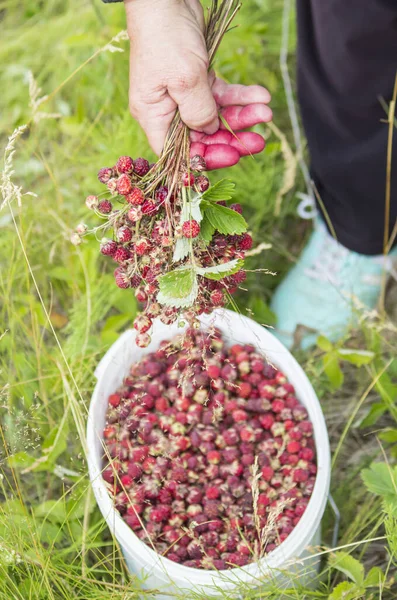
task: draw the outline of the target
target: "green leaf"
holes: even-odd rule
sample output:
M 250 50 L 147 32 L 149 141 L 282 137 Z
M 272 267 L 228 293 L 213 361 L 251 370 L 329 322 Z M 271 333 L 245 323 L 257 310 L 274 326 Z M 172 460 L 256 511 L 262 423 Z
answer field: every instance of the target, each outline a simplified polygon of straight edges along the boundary
M 239 213 L 221 205 L 213 204 L 205 206 L 205 216 L 213 227 L 222 234 L 229 235 L 239 235 L 243 233 L 247 230 L 247 224 L 244 218 Z
M 397 467 L 392 468 L 385 463 L 372 463 L 369 469 L 364 469 L 361 474 L 363 481 L 369 491 L 384 498 L 384 499 L 392 501 L 397 501 Z
M 229 276 L 239 271 L 244 265 L 244 261 L 240 259 L 234 259 L 234 260 L 219 264 L 214 266 L 202 268 L 196 268 L 196 273 L 204 277 L 214 280 L 220 280 L 225 277 Z
M 329 596 L 327 600 L 357 600 L 363 597 L 364 592 L 366 591 L 361 588 L 358 588 L 356 584 L 351 582 L 344 581 L 337 585 Z
M 369 363 L 374 359 L 376 353 L 369 351 L 363 350 L 343 349 L 337 349 L 337 353 L 341 359 L 349 362 L 353 364 L 358 367 Z
M 326 352 L 328 352 L 332 350 L 333 349 L 333 345 L 332 344 L 325 336 L 321 335 L 317 338 L 317 346 L 322 350 Z
M 202 194 L 202 198 L 212 201 L 216 202 L 217 201 L 228 200 L 232 198 L 235 190 L 235 184 L 229 180 L 223 179 L 213 185 L 206 191 Z
M 265 301 L 259 295 L 251 297 L 249 306 L 251 313 L 251 317 L 255 319 L 259 323 L 263 325 L 274 325 L 276 322 L 276 316 Z
M 66 517 L 65 506 L 63 500 L 48 500 L 36 506 L 33 510 L 35 517 L 41 518 L 48 519 L 55 522 L 61 522 L 65 521 Z
M 364 568 L 362 564 L 356 559 L 347 553 L 339 551 L 332 555 L 329 561 L 330 567 L 339 571 L 343 573 L 350 579 L 356 583 L 357 585 L 362 586 L 364 581 Z
M 373 426 L 386 411 L 387 407 L 382 401 L 377 403 L 373 403 L 369 409 L 367 413 L 362 419 L 357 422 L 356 426 L 363 428 Z
M 382 585 L 385 579 L 385 576 L 382 570 L 378 567 L 373 567 L 368 573 L 365 579 L 364 584 L 365 587 L 378 587 Z
M 379 434 L 379 438 L 384 441 L 388 443 L 396 443 L 397 441 L 397 429 L 387 429 Z
M 159 277 L 159 292 L 157 298 L 160 303 L 174 307 L 187 307 L 192 305 L 197 296 L 198 290 L 198 286 L 196 274 L 192 267 L 182 267 Z
M 190 244 L 189 239 L 182 237 L 178 239 L 177 239 L 174 250 L 173 257 L 173 262 L 177 262 L 183 259 L 187 256 L 189 255 L 190 248 Z
M 344 376 L 339 364 L 338 356 L 334 353 L 331 353 L 324 356 L 323 359 L 324 370 L 333 388 L 337 389 L 341 387 L 344 380 Z
M 208 219 L 205 213 L 202 221 L 200 225 L 200 235 L 203 240 L 208 244 L 209 244 L 215 231 L 215 229 Z
M 13 468 L 19 468 L 24 469 L 28 467 L 32 466 L 35 461 L 35 458 L 29 455 L 26 452 L 22 451 L 16 453 L 12 455 L 8 458 L 8 465 Z

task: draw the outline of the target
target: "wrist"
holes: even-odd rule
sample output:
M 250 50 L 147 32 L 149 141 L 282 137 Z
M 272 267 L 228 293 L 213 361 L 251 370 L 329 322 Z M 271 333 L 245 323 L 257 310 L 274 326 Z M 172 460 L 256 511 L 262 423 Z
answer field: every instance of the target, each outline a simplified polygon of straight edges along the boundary
M 146 23 L 153 27 L 158 20 L 159 24 L 166 16 L 176 14 L 185 2 L 185 0 L 124 0 L 127 19 L 127 29 L 130 37 L 135 36 L 144 28 Z

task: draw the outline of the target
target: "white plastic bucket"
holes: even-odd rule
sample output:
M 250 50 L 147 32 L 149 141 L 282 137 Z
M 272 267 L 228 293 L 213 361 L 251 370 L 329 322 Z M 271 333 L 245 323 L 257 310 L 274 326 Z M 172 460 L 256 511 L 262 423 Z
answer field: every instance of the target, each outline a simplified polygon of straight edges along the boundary
M 319 561 L 313 554 L 313 547 L 320 544 L 320 525 L 328 497 L 330 481 L 330 453 L 327 429 L 318 399 L 305 373 L 287 349 L 268 331 L 250 319 L 228 310 L 217 310 L 211 315 L 201 317 L 203 325 L 214 325 L 220 329 L 228 343 L 251 343 L 272 363 L 281 369 L 295 388 L 297 397 L 306 408 L 314 428 L 318 470 L 315 485 L 307 509 L 296 527 L 284 542 L 266 557 L 250 565 L 221 572 L 193 569 L 173 562 L 157 553 L 139 539 L 123 520 L 114 507 L 101 476 L 103 451 L 102 438 L 108 397 L 122 382 L 133 362 L 139 361 L 142 356 L 157 349 L 161 340 L 170 339 L 182 331 L 177 325 L 166 326 L 159 322 L 155 323 L 151 344 L 145 349 L 138 348 L 134 342 L 135 334 L 133 330 L 126 331 L 108 351 L 99 364 L 95 372 L 97 382 L 90 405 L 87 428 L 88 464 L 90 477 L 94 493 L 100 509 L 110 529 L 120 544 L 129 570 L 140 578 L 144 589 L 158 590 L 160 599 L 175 597 L 189 598 L 189 591 L 211 597 L 219 597 L 224 590 L 233 596 L 233 592 L 260 587 L 264 589 L 276 581 L 278 585 L 295 586 L 298 581 L 307 585 L 316 577 Z

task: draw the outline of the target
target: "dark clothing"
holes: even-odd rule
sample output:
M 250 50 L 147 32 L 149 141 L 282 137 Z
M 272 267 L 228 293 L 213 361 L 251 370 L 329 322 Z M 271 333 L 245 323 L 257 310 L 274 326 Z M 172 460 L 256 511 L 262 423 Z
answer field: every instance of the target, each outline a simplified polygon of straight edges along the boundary
M 388 105 L 392 97 L 397 68 L 397 0 L 297 0 L 298 26 L 298 92 L 302 118 L 311 157 L 311 173 L 319 194 L 340 242 L 349 249 L 366 254 L 381 254 L 383 249 L 388 128 L 387 113 L 380 100 Z M 392 158 L 390 234 L 397 220 L 397 132 L 395 129 Z M 119 0 L 103 0 L 110 3 Z
M 298 91 L 302 117 L 310 153 L 312 176 L 340 242 L 349 249 L 366 254 L 383 253 L 386 174 L 386 160 L 388 133 L 387 112 L 380 102 L 381 97 L 388 106 L 392 97 L 397 68 L 397 0 L 297 0 L 298 10 Z M 394 130 L 390 226 L 390 232 L 397 220 L 397 131 Z

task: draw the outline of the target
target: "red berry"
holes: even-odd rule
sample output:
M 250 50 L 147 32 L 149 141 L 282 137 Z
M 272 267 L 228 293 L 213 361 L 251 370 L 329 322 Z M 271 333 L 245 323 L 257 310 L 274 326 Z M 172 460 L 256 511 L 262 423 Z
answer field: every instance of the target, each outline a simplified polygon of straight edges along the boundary
M 234 410 L 232 414 L 233 420 L 236 422 L 243 422 L 247 420 L 248 416 L 248 415 L 245 410 L 240 409 L 236 409 L 238 410 Z
M 112 204 L 110 201 L 106 200 L 102 200 L 98 205 L 98 211 L 102 213 L 103 214 L 109 214 L 112 210 Z
M 238 244 L 240 249 L 244 250 L 248 250 L 252 248 L 253 242 L 252 238 L 248 233 L 244 233 L 240 238 Z
M 236 391 L 238 391 L 238 395 L 241 397 L 246 399 L 250 397 L 252 390 L 250 383 L 246 382 L 241 382 Z
M 151 338 L 149 334 L 145 333 L 144 334 L 140 334 L 136 336 L 136 342 L 137 346 L 143 348 L 147 347 L 150 343 L 151 342 Z
M 111 168 L 106 167 L 101 169 L 100 169 L 98 173 L 98 180 L 102 183 L 106 184 L 110 180 L 113 175 L 113 169 Z
M 194 220 L 189 220 L 191 221 L 185 221 L 182 226 L 182 235 L 186 238 L 195 238 L 199 235 L 200 231 L 200 226 L 198 222 Z
M 130 258 L 131 254 L 130 254 L 129 250 L 123 247 L 118 247 L 116 251 L 113 256 L 114 260 L 120 264 L 124 263 L 126 261 Z
M 238 285 L 242 283 L 246 280 L 246 272 L 242 270 L 241 270 L 236 273 L 230 276 L 230 278 L 232 281 L 234 285 Z
M 239 213 L 240 214 L 242 214 L 242 206 L 240 204 L 236 203 L 232 204 L 230 207 L 231 211 L 232 210 Z
M 307 481 L 309 477 L 309 473 L 306 469 L 302 469 L 298 468 L 294 470 L 293 475 L 293 481 L 297 483 L 303 483 Z
M 158 206 L 154 201 L 150 200 L 145 200 L 142 206 L 142 213 L 150 215 L 150 214 L 154 214 L 158 211 L 159 207 Z
M 101 242 L 100 249 L 100 251 L 103 255 L 114 256 L 115 253 L 118 247 L 116 242 L 107 238 L 103 238 Z
M 217 499 L 220 495 L 221 493 L 219 487 L 215 486 L 210 486 L 212 487 L 208 487 L 206 491 L 206 497 L 209 499 L 213 500 Z
M 210 183 L 208 178 L 202 175 L 199 176 L 195 178 L 195 186 L 197 190 L 201 193 L 205 192 L 209 187 Z
M 138 175 L 142 177 L 148 173 L 150 169 L 150 167 L 149 162 L 145 159 L 140 157 L 134 160 L 134 172 Z
M 143 192 L 140 188 L 136 187 L 132 187 L 132 188 L 126 196 L 126 199 L 128 203 L 135 206 L 141 205 L 145 202 L 145 197 Z
M 213 450 L 208 452 L 206 457 L 208 462 L 211 464 L 219 464 L 219 463 L 221 459 L 221 454 L 217 450 Z
M 274 470 L 269 466 L 264 466 L 261 471 L 263 479 L 268 482 L 272 479 L 274 474 Z
M 121 398 L 119 394 L 112 394 L 111 396 L 110 394 L 108 401 L 111 406 L 115 407 L 119 406 Z
M 116 284 L 119 288 L 125 289 L 130 287 L 130 283 L 129 279 L 123 269 L 119 267 L 114 272 L 114 273 Z
M 117 182 L 116 187 L 118 193 L 122 195 L 126 196 L 131 192 L 132 188 L 132 186 L 130 178 L 127 174 L 123 174 L 118 178 Z
M 222 306 L 224 303 L 224 296 L 222 291 L 220 290 L 213 290 L 210 295 L 210 299 L 211 303 L 215 306 Z
M 134 163 L 132 158 L 128 156 L 121 156 L 118 160 L 116 164 L 116 168 L 119 174 L 131 173 L 134 169 Z
M 141 238 L 136 242 L 135 247 L 135 252 L 140 256 L 146 255 L 151 247 L 151 245 L 148 239 L 146 238 Z
M 193 185 L 195 181 L 195 178 L 193 174 L 189 172 L 185 172 L 182 176 L 182 182 L 185 187 L 189 187 Z
M 300 451 L 301 447 L 300 443 L 297 441 L 292 441 L 288 443 L 286 447 L 288 453 L 292 454 L 296 454 Z
M 140 315 L 135 318 L 133 326 L 140 334 L 143 334 L 150 330 L 152 326 L 152 322 L 149 318 L 144 315 Z
M 163 204 L 167 198 L 169 192 L 168 187 L 164 186 L 160 186 L 156 191 L 155 194 L 155 198 L 158 204 Z
M 132 237 L 132 232 L 128 227 L 124 226 L 120 227 L 117 231 L 117 238 L 119 242 L 124 243 L 131 241 Z
M 200 172 L 206 170 L 206 163 L 204 158 L 200 155 L 194 155 L 190 160 L 190 168 L 192 171 L 196 171 Z

